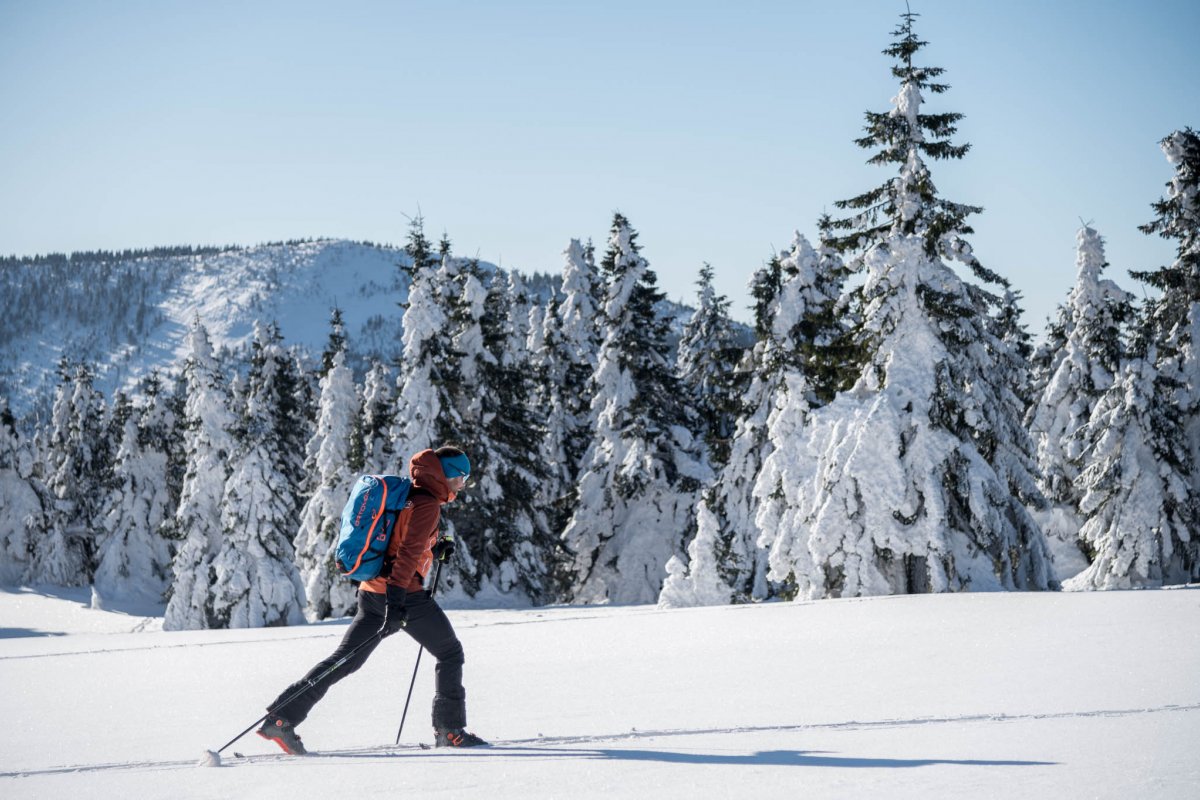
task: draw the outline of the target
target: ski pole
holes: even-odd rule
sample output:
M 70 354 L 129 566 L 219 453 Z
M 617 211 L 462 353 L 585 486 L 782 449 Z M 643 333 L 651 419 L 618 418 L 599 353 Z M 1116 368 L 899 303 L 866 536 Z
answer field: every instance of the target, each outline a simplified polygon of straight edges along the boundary
M 263 722 L 274 713 L 276 709 L 285 707 L 304 692 L 318 684 L 332 673 L 342 666 L 362 649 L 373 642 L 383 634 L 381 629 L 368 639 L 361 643 L 340 659 L 314 678 L 306 680 L 304 685 L 280 703 L 270 709 L 261 717 L 215 752 L 218 755 Z
M 405 722 L 421 658 L 424 648 L 420 647 L 418 653 L 400 724 L 395 741 L 397 745 L 399 744 Z M 436 593 L 442 565 L 442 561 L 439 558 L 435 571 L 434 579 L 430 593 L 430 599 Z

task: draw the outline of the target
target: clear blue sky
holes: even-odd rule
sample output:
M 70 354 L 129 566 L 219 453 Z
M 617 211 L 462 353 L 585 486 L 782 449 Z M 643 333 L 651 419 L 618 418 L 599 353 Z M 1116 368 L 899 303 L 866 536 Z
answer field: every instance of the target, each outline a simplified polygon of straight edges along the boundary
M 755 2 L 252 2 L 75 2 L 0 0 L 0 255 L 179 244 L 223 244 L 324 236 L 402 243 L 409 216 L 421 209 L 434 238 L 447 231 L 457 251 L 527 271 L 559 271 L 568 239 L 592 237 L 602 249 L 614 209 L 629 217 L 664 290 L 690 302 L 701 262 L 710 261 L 737 317 L 748 320 L 746 281 L 797 229 L 814 239 L 818 214 L 888 177 L 852 141 L 861 134 L 864 110 L 886 111 L 897 88 L 882 50 L 905 7 L 903 0 Z M 928 99 L 925 110 L 966 113 L 957 138 L 973 145 L 965 161 L 933 165 L 934 180 L 945 197 L 986 207 L 974 221 L 976 254 L 1024 293 L 1028 322 L 1036 335 L 1074 280 L 1074 236 L 1082 217 L 1106 236 L 1112 277 L 1133 290 L 1125 270 L 1169 263 L 1173 248 L 1138 232 L 1172 174 L 1156 143 L 1176 127 L 1200 128 L 1200 4 L 1194 0 L 1004 0 L 911 0 L 926 47 L 921 63 L 944 67 L 951 91 Z

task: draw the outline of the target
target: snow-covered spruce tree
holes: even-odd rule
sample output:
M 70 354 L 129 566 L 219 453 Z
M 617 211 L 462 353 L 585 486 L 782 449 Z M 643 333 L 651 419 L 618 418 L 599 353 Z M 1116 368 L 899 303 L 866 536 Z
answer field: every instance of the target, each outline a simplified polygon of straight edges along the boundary
M 182 540 L 172 566 L 174 576 L 164 620 L 165 631 L 219 627 L 210 612 L 209 600 L 212 583 L 212 562 L 222 542 L 222 499 L 236 445 L 232 432 L 237 422 L 231 408 L 231 400 L 206 330 L 197 317 L 193 323 L 187 339 L 188 355 L 183 369 L 186 388 L 184 449 L 186 468 L 178 507 L 168 529 L 173 539 Z
M 1089 420 L 1074 436 L 1080 442 L 1079 479 L 1082 490 L 1078 508 L 1084 522 L 1078 536 L 1089 554 L 1090 565 L 1063 585 L 1069 590 L 1142 588 L 1190 582 L 1200 577 L 1200 561 L 1196 539 L 1196 513 L 1187 481 L 1190 464 L 1184 433 L 1186 423 L 1177 406 L 1159 399 L 1181 389 L 1177 381 L 1155 370 L 1158 354 L 1146 335 L 1152 329 L 1147 325 L 1134 342 L 1131 354 L 1110 389 L 1098 401 Z
M 698 307 L 686 324 L 678 347 L 677 368 L 682 391 L 689 398 L 688 409 L 695 414 L 694 422 L 689 426 L 693 435 L 706 443 L 709 462 L 718 470 L 728 461 L 730 444 L 734 431 L 740 394 L 734 369 L 743 355 L 729 312 L 729 299 L 723 295 L 717 295 L 713 285 L 713 268 L 706 262 L 701 269 L 698 283 Z
M 394 419 L 393 380 L 389 366 L 381 362 L 373 361 L 365 377 L 360 405 L 360 413 L 355 419 L 352 443 L 347 455 L 351 472 L 371 474 L 396 474 L 401 467 L 390 436 L 390 432 Z
M 1168 197 L 1153 204 L 1159 217 L 1142 227 L 1143 232 L 1179 241 L 1176 261 L 1151 272 L 1131 273 L 1161 291 L 1161 297 L 1148 301 L 1134 335 L 1129 361 L 1117 381 L 1096 407 L 1088 426 L 1080 431 L 1083 496 L 1079 512 L 1086 518 L 1079 536 L 1088 549 L 1090 566 L 1066 584 L 1071 589 L 1140 587 L 1182 583 L 1200 580 L 1200 521 L 1197 459 L 1200 455 L 1200 359 L 1196 350 L 1200 341 L 1200 139 L 1189 128 L 1166 136 L 1161 145 L 1176 174 L 1168 184 Z
M 501 597 L 510 602 L 542 604 L 553 599 L 547 562 L 556 542 L 537 503 L 536 489 L 545 481 L 545 470 L 536 446 L 543 436 L 528 401 L 532 388 L 531 368 L 523 345 L 527 334 L 515 328 L 528 317 L 528 311 L 511 291 L 523 291 L 519 280 L 499 274 L 492 276 L 486 290 L 476 274 L 478 267 L 473 261 L 464 268 L 464 290 L 461 302 L 460 333 L 453 339 L 461 358 L 462 392 L 471 402 L 463 404 L 463 430 L 456 439 L 471 455 L 474 487 L 455 503 L 454 526 L 471 557 L 456 564 L 456 584 L 472 597 Z
M 596 426 L 579 481 L 578 503 L 561 539 L 571 556 L 572 601 L 584 603 L 648 603 L 658 599 L 667 560 L 680 552 L 700 488 L 711 480 L 711 472 L 700 456 L 700 448 L 686 429 L 678 382 L 669 358 L 668 321 L 655 310 L 663 297 L 645 259 L 640 255 L 635 232 L 619 212 L 614 218 L 609 245 L 602 263 L 608 284 L 603 323 L 605 335 L 593 381 Z
M 288 483 L 290 466 L 295 458 L 281 432 L 286 429 L 285 415 L 294 413 L 295 376 L 290 374 L 294 362 L 283 348 L 277 326 L 256 324 L 242 416 L 235 429 L 237 442 L 222 495 L 221 520 L 223 538 L 210 566 L 214 577 L 206 609 L 213 628 L 263 627 L 303 623 L 305 601 L 303 584 L 295 565 L 290 533 L 299 527 L 294 488 Z
M 16 421 L 9 408 L 6 398 L 0 397 L 0 586 L 15 586 L 29 582 L 34 563 L 35 546 L 46 527 L 45 503 L 49 500 L 48 492 L 34 474 L 34 455 L 29 445 L 18 433 Z
M 1156 369 L 1167 379 L 1177 381 L 1181 388 L 1170 397 L 1159 397 L 1158 401 L 1176 404 L 1187 423 L 1185 432 L 1190 452 L 1192 505 L 1200 506 L 1200 442 L 1200 137 L 1190 127 L 1173 132 L 1162 140 L 1161 147 L 1175 173 L 1167 184 L 1168 195 L 1153 204 L 1157 217 L 1139 230 L 1176 242 L 1176 260 L 1170 265 L 1146 272 L 1132 272 L 1133 276 L 1160 290 L 1163 296 L 1153 303 L 1149 321 L 1157 351 Z
M 305 468 L 314 481 L 314 490 L 301 511 L 300 528 L 295 540 L 296 562 L 305 586 L 306 615 L 311 621 L 353 614 L 356 605 L 355 585 L 342 577 L 335 564 L 336 546 L 341 524 L 341 513 L 357 474 L 351 467 L 349 452 L 355 436 L 355 421 L 359 419 L 358 397 L 352 372 L 345 362 L 346 341 L 339 314 L 335 310 L 328 347 L 328 366 L 320 382 L 320 399 L 316 431 L 307 444 Z
M 810 372 L 821 377 L 813 382 L 834 392 L 840 384 L 838 361 L 844 355 L 846 332 L 834 309 L 846 272 L 838 255 L 824 244 L 817 251 L 797 232 L 790 248 L 776 256 L 752 278 L 751 293 L 755 300 L 755 330 L 758 341 L 743 363 L 750 385 L 737 392 L 743 399 L 731 448 L 731 456 L 713 485 L 706 490 L 699 506 L 697 535 L 688 545 L 688 565 L 679 560 L 670 563 L 659 605 L 674 606 L 744 602 L 768 597 L 775 588 L 767 585 L 767 552 L 774 530 L 762 542 L 757 518 L 761 503 L 754 490 L 765 464 L 774 464 L 772 457 L 778 441 L 791 448 L 800 435 L 806 408 L 824 401 L 803 378 Z M 784 427 L 795 411 L 799 413 L 788 430 Z
M 997 337 L 990 309 L 999 299 L 959 277 L 942 259 L 959 260 L 981 279 L 1004 284 L 976 260 L 962 235 L 971 232 L 964 219 L 978 209 L 938 198 L 923 158 L 960 158 L 968 148 L 950 143 L 959 114 L 922 115 L 922 88 L 939 94 L 947 87 L 929 82 L 943 70 L 913 66 L 912 57 L 924 44 L 912 33 L 913 14 L 905 14 L 886 53 L 898 59 L 893 72 L 902 82 L 891 113 L 868 113 L 867 136 L 857 142 L 864 148 L 880 147 L 870 163 L 900 165 L 899 176 L 873 191 L 837 205 L 861 212 L 832 226 L 849 232 L 838 246 L 865 249 L 855 260 L 866 272 L 857 302 L 863 316 L 856 335 L 867 360 L 854 387 L 822 408 L 809 410 L 803 440 L 774 451 L 775 470 L 764 468 L 757 493 L 763 500 L 780 497 L 798 516 L 771 541 L 771 579 L 793 583 L 798 599 L 964 589 L 1045 589 L 1053 585 L 1043 534 L 1023 504 L 1044 502 L 1035 484 L 1032 442 L 1024 430 L 1006 366 L 1008 345 Z M 778 518 L 766 504 L 758 514 L 765 537 Z M 777 407 L 782 427 L 795 426 L 800 410 Z M 804 393 L 797 383 L 790 394 Z
M 564 253 L 560 292 L 550 301 L 543 325 L 542 348 L 534 352 L 535 370 L 538 380 L 535 397 L 537 405 L 544 412 L 545 434 L 541 447 L 541 457 L 548 470 L 545 483 L 539 493 L 550 516 L 551 529 L 562 531 L 574 510 L 574 493 L 583 458 L 591 438 L 592 377 L 596 368 L 600 344 L 597 295 L 603 282 L 587 249 L 576 239 L 572 239 Z
M 431 246 L 424 234 L 422 217 L 413 219 L 406 251 L 411 262 L 411 276 L 408 300 L 403 317 L 403 352 L 399 366 L 395 412 L 390 437 L 394 443 L 398 472 L 406 475 L 408 459 L 415 453 L 451 440 L 461 427 L 458 410 L 451 394 L 458 382 L 457 359 L 452 351 L 452 332 L 450 328 L 454 302 L 459 293 L 458 264 L 447 251 L 440 260 L 433 254 Z
M 126 416 L 114 467 L 113 487 L 104 506 L 103 522 L 104 536 L 94 580 L 94 601 L 161 604 L 171 584 L 173 549 L 163 530 L 163 523 L 174 514 L 177 497 L 173 496 L 170 485 L 169 450 L 177 422 L 159 377 L 153 375 L 142 384 L 143 402 Z
M 1041 486 L 1051 506 L 1039 519 L 1054 552 L 1057 571 L 1063 578 L 1077 573 L 1087 565 L 1077 541 L 1082 521 L 1077 512 L 1083 492 L 1079 482 L 1084 437 L 1076 435 L 1087 424 L 1100 398 L 1110 389 L 1122 365 L 1122 327 L 1131 317 L 1131 296 L 1101 274 L 1107 265 L 1102 238 L 1096 230 L 1085 225 L 1077 234 L 1077 281 L 1058 313 L 1057 336 L 1061 336 L 1061 347 L 1047 358 L 1041 392 L 1025 418 L 1036 444 Z
M 93 374 L 91 368 L 82 363 L 72 366 L 65 359 L 59 364 L 60 380 L 53 406 L 48 450 L 42 456 L 52 503 L 48 510 L 48 529 L 37 545 L 32 581 L 61 586 L 90 585 L 95 568 L 96 528 L 99 522 L 100 501 L 106 488 L 110 465 L 103 460 L 106 450 L 103 399 L 93 386 Z

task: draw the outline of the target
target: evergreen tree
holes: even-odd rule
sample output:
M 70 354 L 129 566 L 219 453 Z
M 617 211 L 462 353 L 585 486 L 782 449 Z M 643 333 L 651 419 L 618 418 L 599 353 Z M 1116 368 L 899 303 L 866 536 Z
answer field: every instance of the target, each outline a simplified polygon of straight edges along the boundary
M 560 291 L 549 305 L 543 326 L 542 349 L 534 352 L 538 379 L 537 406 L 544 411 L 545 434 L 541 447 L 541 458 L 547 469 L 546 481 L 541 490 L 545 507 L 552 509 L 550 528 L 561 532 L 574 510 L 574 492 L 584 456 L 591 438 L 592 377 L 596 368 L 600 344 L 597 295 L 602 281 L 587 248 L 573 238 L 566 249 Z
M 389 367 L 384 362 L 373 362 L 365 378 L 360 406 L 361 412 L 356 418 L 352 443 L 348 455 L 348 462 L 352 472 L 370 474 L 397 474 L 401 468 L 399 457 L 395 452 L 392 439 L 389 433 L 394 421 L 394 401 L 392 393 L 393 381 Z
M 1185 423 L 1177 407 L 1159 399 L 1180 389 L 1177 382 L 1160 373 L 1154 366 L 1159 359 L 1153 345 L 1143 340 L 1123 367 L 1111 388 L 1099 400 L 1088 422 L 1075 435 L 1081 441 L 1079 514 L 1085 519 L 1078 536 L 1089 554 L 1089 567 L 1063 584 L 1066 589 L 1119 589 L 1153 587 L 1191 582 L 1200 578 L 1200 552 L 1197 548 L 1195 503 L 1187 479 L 1191 466 L 1183 435 Z
M 742 354 L 729 313 L 729 300 L 724 296 L 717 296 L 713 286 L 713 269 L 707 262 L 700 270 L 698 308 L 686 324 L 678 347 L 677 366 L 681 386 L 695 415 L 694 424 L 690 425 L 692 434 L 705 442 L 712 465 L 718 469 L 728 461 L 730 441 L 734 431 L 738 398 L 735 374 L 735 368 Z
M 634 230 L 619 212 L 614 218 L 609 245 L 602 264 L 609 285 L 604 310 L 604 338 L 593 383 L 596 388 L 592 409 L 597 423 L 579 481 L 578 504 L 561 538 L 572 558 L 574 601 L 588 603 L 617 602 L 652 602 L 658 597 L 668 559 L 680 552 L 700 487 L 711 479 L 711 474 L 699 458 L 699 446 L 686 431 L 678 383 L 669 358 L 669 322 L 655 308 L 662 299 L 653 273 L 639 251 Z
M 55 396 L 48 449 L 45 455 L 47 486 L 53 498 L 49 511 L 48 530 L 37 546 L 33 578 L 36 582 L 64 586 L 90 585 L 95 567 L 96 528 L 100 501 L 109 466 L 105 461 L 104 402 L 93 386 L 93 374 L 90 368 L 82 363 L 71 366 L 65 359 L 59 364 L 60 383 Z
M 344 353 L 347 348 L 347 339 L 342 311 L 340 308 L 334 307 L 331 312 L 330 329 L 330 335 L 322 354 L 321 369 L 318 376 L 323 379 L 329 370 L 333 368 L 333 361 L 338 353 Z
M 1200 140 L 1191 129 L 1176 131 L 1164 139 L 1161 147 L 1175 170 L 1167 197 L 1153 204 L 1158 217 L 1140 230 L 1179 242 L 1174 263 L 1152 271 L 1131 273 L 1163 293 L 1147 303 L 1135 333 L 1129 360 L 1118 379 L 1097 405 L 1087 426 L 1079 433 L 1082 497 L 1079 510 L 1085 521 L 1079 535 L 1088 550 L 1090 566 L 1068 583 L 1068 588 L 1120 588 L 1183 583 L 1200 579 L 1200 515 L 1195 498 L 1200 497 L 1200 388 L 1200 218 Z
M 751 281 L 756 313 L 755 330 L 762 334 L 747 363 L 750 385 L 736 394 L 744 399 L 732 444 L 731 457 L 715 483 L 705 492 L 699 508 L 697 534 L 688 547 L 689 563 L 673 562 L 659 602 L 665 606 L 716 604 L 764 599 L 771 591 L 766 582 L 766 550 L 780 531 L 779 508 L 766 512 L 773 522 L 761 528 L 757 517 L 765 501 L 755 493 L 756 481 L 783 481 L 776 469 L 776 447 L 791 451 L 800 439 L 807 409 L 822 402 L 805 378 L 810 371 L 821 376 L 822 385 L 833 391 L 840 381 L 838 362 L 847 332 L 833 311 L 846 273 L 839 257 L 826 247 L 817 251 L 797 232 L 790 248 L 772 259 Z M 774 490 L 767 495 L 766 504 L 775 503 L 780 495 Z
M 1152 271 L 1131 273 L 1162 292 L 1161 297 L 1152 304 L 1148 320 L 1157 352 L 1156 368 L 1164 379 L 1179 384 L 1179 389 L 1157 400 L 1176 406 L 1186 421 L 1185 434 L 1189 450 L 1191 492 L 1200 498 L 1200 137 L 1190 127 L 1173 132 L 1162 140 L 1161 147 L 1174 171 L 1166 197 L 1153 203 L 1157 218 L 1139 228 L 1146 234 L 1159 236 L 1176 243 L 1176 261 Z
M 188 356 L 184 366 L 187 399 L 184 410 L 184 449 L 187 466 L 173 523 L 167 528 L 171 537 L 182 541 L 172 566 L 174 576 L 164 620 L 164 630 L 176 630 L 221 627 L 209 612 L 210 593 L 213 583 L 212 562 L 221 545 L 223 536 L 222 521 L 223 495 L 236 445 L 232 432 L 236 424 L 229 395 L 205 328 L 197 318 L 193 323 L 187 342 Z
M 102 602 L 115 601 L 154 604 L 162 603 L 171 584 L 173 551 L 169 540 L 163 536 L 162 526 L 175 510 L 169 479 L 169 445 L 177 422 L 155 374 L 143 383 L 144 403 L 126 416 L 114 467 L 114 486 L 105 505 L 103 520 L 105 535 L 94 580 L 94 597 Z
M 834 204 L 840 209 L 857 211 L 853 216 L 829 222 L 830 229 L 845 233 L 830 239 L 830 244 L 840 251 L 867 252 L 873 246 L 898 236 L 920 236 L 928 256 L 956 260 L 970 267 L 981 280 L 1000 283 L 1003 279 L 981 266 L 963 237 L 974 232 L 965 220 L 983 208 L 946 200 L 939 195 L 923 158 L 961 160 L 969 150 L 970 144 L 955 145 L 951 140 L 963 115 L 959 113 L 922 114 L 923 91 L 938 95 L 950 89 L 949 85 L 934 81 L 945 72 L 944 68 L 915 66 L 912 58 L 928 43 L 916 37 L 913 25 L 918 14 L 909 12 L 901 15 L 902 22 L 893 33 L 895 42 L 881 52 L 895 59 L 891 72 L 901 85 L 890 112 L 866 112 L 865 136 L 855 141 L 863 149 L 878 149 L 867 163 L 875 165 L 900 165 L 899 175 L 858 196 Z
M 20 585 L 30 580 L 34 564 L 35 547 L 46 526 L 45 504 L 49 499 L 47 490 L 34 475 L 34 455 L 29 446 L 18 433 L 16 421 L 9 409 L 6 397 L 0 397 L 0 586 Z
M 452 349 L 452 329 L 453 307 L 460 283 L 457 262 L 447 252 L 439 263 L 431 254 L 431 248 L 423 233 L 422 222 L 419 216 L 413 223 L 407 250 L 412 263 L 412 274 L 408 301 L 403 318 L 403 350 L 393 426 L 391 434 L 401 466 L 406 467 L 408 458 L 415 453 L 453 439 L 462 426 L 453 394 L 460 379 L 457 370 L 457 359 Z
M 513 288 L 523 291 L 520 281 L 496 274 L 486 289 L 476 273 L 479 266 L 472 261 L 464 271 L 464 289 L 460 304 L 459 332 L 453 341 L 463 360 L 459 364 L 463 393 L 471 402 L 462 407 L 463 429 L 457 440 L 471 455 L 474 487 L 456 502 L 455 526 L 469 557 L 456 562 L 451 586 L 458 585 L 470 596 L 493 595 L 539 604 L 553 600 L 547 560 L 555 544 L 536 498 L 536 489 L 545 481 L 545 469 L 535 445 L 543 436 L 529 403 L 533 377 L 523 343 L 528 310 L 512 293 Z
M 341 513 L 357 475 L 350 468 L 349 450 L 355 436 L 354 422 L 361 418 L 352 372 L 345 364 L 345 337 L 339 335 L 340 320 L 335 317 L 327 352 L 331 352 L 329 367 L 321 381 L 320 409 L 316 431 L 307 446 L 306 471 L 315 478 L 315 490 L 301 511 L 300 529 L 295 539 L 296 561 L 304 584 L 307 603 L 306 616 L 312 620 L 352 614 L 356 606 L 356 586 L 343 578 L 335 565 L 336 547 L 341 525 Z
M 961 279 L 942 259 L 959 260 L 985 281 L 1004 283 L 978 263 L 965 240 L 967 215 L 980 210 L 938 198 L 921 156 L 958 159 L 967 149 L 948 142 L 960 114 L 922 115 L 922 88 L 938 94 L 947 87 L 929 82 L 943 70 L 913 67 L 912 56 L 924 45 L 912 32 L 913 14 L 905 14 L 888 53 L 899 61 L 892 71 L 902 83 L 892 113 L 870 115 L 861 147 L 882 147 L 871 163 L 901 165 L 898 178 L 838 206 L 863 212 L 832 227 L 852 232 L 835 243 L 846 249 L 867 248 L 856 258 L 866 275 L 853 303 L 861 315 L 854 337 L 865 363 L 854 386 L 823 407 L 804 409 L 801 398 L 810 391 L 802 373 L 789 378 L 786 404 L 777 401 L 770 424 L 776 447 L 757 484 L 758 520 L 770 551 L 771 579 L 789 583 L 798 598 L 967 589 L 1048 588 L 1052 583 L 1043 534 L 1024 506 L 1045 503 L 1036 486 L 1031 443 L 1020 422 L 1020 403 L 1012 391 L 1009 345 L 997 337 L 991 309 L 1000 299 Z
M 243 412 L 236 429 L 237 444 L 231 460 L 231 470 L 224 487 L 221 509 L 222 540 L 212 562 L 213 581 L 206 609 L 212 628 L 260 627 L 303 623 L 304 589 L 296 567 L 290 532 L 298 528 L 295 494 L 287 480 L 295 456 L 282 432 L 288 430 L 284 416 L 294 412 L 295 375 L 291 373 L 293 362 L 282 348 L 278 327 L 256 325 Z
M 1082 436 L 1077 435 L 1088 422 L 1098 402 L 1111 387 L 1120 371 L 1123 352 L 1122 327 L 1130 318 L 1132 297 L 1101 275 L 1107 265 L 1102 237 L 1092 228 L 1085 226 L 1077 233 L 1077 280 L 1064 305 L 1059 310 L 1056 337 L 1061 337 L 1061 347 L 1046 359 L 1045 378 L 1038 381 L 1044 387 L 1025 418 L 1036 444 L 1041 488 L 1051 504 L 1049 513 L 1040 520 L 1053 548 L 1059 573 L 1067 577 L 1086 566 L 1076 542 L 1082 521 L 1077 513 L 1082 493 L 1080 484 Z

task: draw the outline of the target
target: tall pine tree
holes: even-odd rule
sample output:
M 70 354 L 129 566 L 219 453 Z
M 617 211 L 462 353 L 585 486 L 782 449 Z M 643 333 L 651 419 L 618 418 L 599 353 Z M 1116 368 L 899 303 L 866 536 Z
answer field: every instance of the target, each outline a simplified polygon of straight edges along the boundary
M 572 557 L 573 601 L 588 603 L 643 603 L 657 600 L 668 559 L 680 552 L 699 490 L 712 476 L 699 457 L 699 445 L 687 432 L 677 379 L 672 368 L 668 339 L 669 323 L 656 309 L 663 297 L 636 241 L 638 235 L 620 213 L 614 216 L 609 244 L 602 265 L 608 285 L 604 314 L 604 338 L 593 382 L 596 426 L 579 481 L 578 504 L 561 538 Z
M 305 469 L 314 478 L 315 489 L 301 510 L 299 531 L 295 537 L 296 562 L 305 586 L 306 616 L 313 620 L 352 614 L 356 606 L 355 586 L 342 577 L 334 562 L 341 523 L 341 512 L 357 474 L 351 468 L 350 450 L 355 437 L 355 421 L 361 419 L 352 371 L 345 363 L 346 341 L 339 313 L 335 310 L 331 325 L 331 334 L 326 350 L 328 366 L 320 382 L 320 399 L 316 431 L 307 444 Z
M 186 345 L 189 353 L 183 368 L 187 398 L 184 411 L 184 447 L 186 468 L 179 504 L 169 530 L 172 537 L 181 541 L 172 566 L 174 576 L 164 620 L 164 630 L 202 629 L 220 626 L 209 612 L 209 600 L 212 583 L 212 563 L 223 539 L 222 521 L 223 495 L 236 445 L 233 433 L 236 424 L 228 388 L 216 359 L 206 330 L 197 317 L 193 323 Z
M 864 362 L 854 387 L 806 415 L 803 442 L 773 453 L 776 465 L 761 476 L 756 494 L 796 513 L 793 524 L 779 530 L 771 544 L 771 578 L 792 584 L 797 598 L 972 589 L 1049 588 L 1052 582 L 1043 534 L 1024 505 L 1044 503 L 1036 486 L 1031 442 L 1024 430 L 1007 366 L 1009 345 L 997 337 L 991 310 L 1000 298 L 960 278 L 942 259 L 961 261 L 979 278 L 1003 285 L 1003 281 L 980 265 L 963 237 L 971 232 L 965 218 L 980 209 L 939 198 L 923 158 L 962 158 L 968 147 L 949 141 L 961 114 L 922 114 L 923 90 L 941 94 L 947 86 L 932 82 L 943 70 L 914 65 L 913 58 L 924 44 L 913 33 L 914 14 L 905 14 L 886 53 L 897 59 L 892 73 L 902 82 L 891 112 L 867 114 L 867 134 L 858 145 L 878 149 L 869 163 L 899 165 L 899 174 L 874 190 L 837 205 L 859 212 L 831 226 L 847 233 L 834 243 L 855 253 L 866 274 L 855 303 L 862 317 L 854 336 Z M 775 428 L 798 429 L 801 409 L 776 406 Z M 768 531 L 777 516 L 768 505 L 759 511 L 760 525 Z M 807 391 L 793 380 L 789 395 Z

